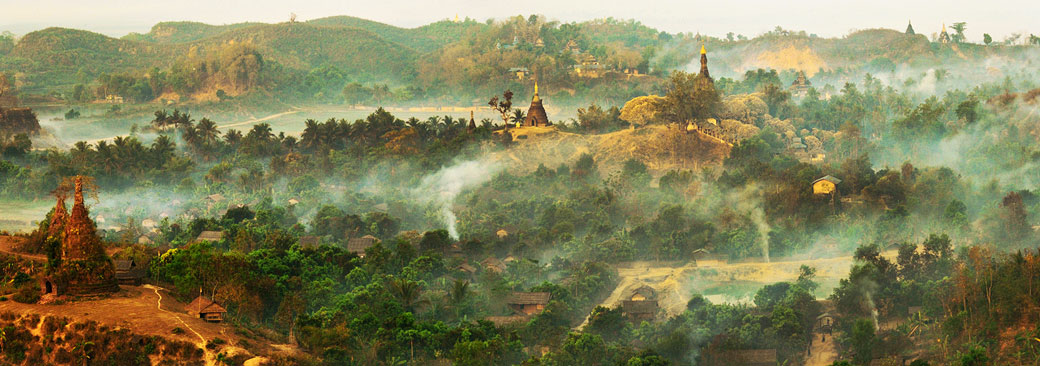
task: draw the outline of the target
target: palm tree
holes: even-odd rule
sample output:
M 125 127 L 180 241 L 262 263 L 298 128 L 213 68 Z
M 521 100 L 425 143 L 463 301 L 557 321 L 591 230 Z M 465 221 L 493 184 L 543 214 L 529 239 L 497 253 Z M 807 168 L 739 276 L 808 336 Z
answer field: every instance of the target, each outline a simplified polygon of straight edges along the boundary
M 513 113 L 511 119 L 512 122 L 518 125 L 524 122 L 526 115 L 521 109 L 517 108 L 512 111 L 514 112 Z
M 409 280 L 404 278 L 394 278 L 390 280 L 389 285 L 391 291 L 398 299 L 406 309 L 413 312 L 414 306 L 424 302 L 420 297 L 422 290 L 421 286 L 418 282 Z
M 169 116 L 165 110 L 159 110 L 154 113 L 155 117 L 151 122 L 154 127 L 158 130 L 164 130 L 169 123 Z
M 220 132 L 217 127 L 216 123 L 212 121 L 207 118 L 204 118 L 197 122 L 196 129 L 199 136 L 203 142 L 207 144 L 211 144 L 217 141 L 220 135 Z
M 469 281 L 459 280 L 455 280 L 452 284 L 450 295 L 451 306 L 455 311 L 456 318 L 461 318 L 462 314 L 465 310 L 464 302 L 467 300 L 470 294 Z

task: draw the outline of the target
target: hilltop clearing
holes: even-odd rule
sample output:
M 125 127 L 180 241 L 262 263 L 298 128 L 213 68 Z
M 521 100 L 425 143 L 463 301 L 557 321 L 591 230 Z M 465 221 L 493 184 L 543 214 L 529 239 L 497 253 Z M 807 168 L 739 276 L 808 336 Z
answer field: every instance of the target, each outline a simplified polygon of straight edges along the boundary
M 551 128 L 522 128 L 509 130 L 516 140 L 515 145 L 497 155 L 495 159 L 512 165 L 524 171 L 534 171 L 541 163 L 547 167 L 554 167 L 575 161 L 583 154 L 589 153 L 607 171 L 618 169 L 626 160 L 635 159 L 644 162 L 650 170 L 664 171 L 675 169 L 689 169 L 720 163 L 729 154 L 730 146 L 719 141 L 698 133 L 687 134 L 679 131 L 675 125 L 653 125 L 635 129 L 627 129 L 605 134 L 580 134 L 562 131 Z

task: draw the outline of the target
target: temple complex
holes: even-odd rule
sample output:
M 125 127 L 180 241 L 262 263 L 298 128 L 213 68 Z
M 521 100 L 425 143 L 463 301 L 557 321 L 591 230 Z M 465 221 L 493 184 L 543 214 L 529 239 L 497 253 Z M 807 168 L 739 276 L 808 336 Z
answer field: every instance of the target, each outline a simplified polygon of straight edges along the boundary
M 550 125 L 540 97 L 538 93 L 538 86 L 536 81 L 534 95 L 530 106 L 526 116 L 522 125 L 524 127 L 533 127 L 548 126 Z

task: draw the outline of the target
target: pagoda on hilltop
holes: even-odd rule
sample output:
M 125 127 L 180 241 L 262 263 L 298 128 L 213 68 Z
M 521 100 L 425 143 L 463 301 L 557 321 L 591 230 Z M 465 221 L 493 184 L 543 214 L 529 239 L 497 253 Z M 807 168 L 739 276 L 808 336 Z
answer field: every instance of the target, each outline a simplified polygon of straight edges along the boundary
M 700 61 L 701 67 L 698 76 L 706 78 L 710 81 L 712 81 L 708 68 L 708 60 L 706 54 L 706 48 L 702 43 L 702 47 L 700 51 L 701 56 L 700 57 Z
M 915 32 L 910 21 L 908 21 L 908 25 L 905 32 L 906 35 L 915 35 Z
M 522 126 L 527 127 L 532 127 L 549 126 L 550 124 L 547 118 L 547 115 L 543 106 L 542 100 L 539 96 L 537 83 L 536 81 L 534 94 L 532 101 Z
M 946 30 L 945 24 L 943 24 L 941 32 L 938 37 L 938 39 L 939 43 L 944 44 L 944 45 L 950 43 L 951 39 Z
M 105 253 L 103 243 L 97 234 L 94 222 L 89 218 L 83 195 L 83 176 L 76 176 L 74 180 L 74 203 L 70 213 L 66 213 L 63 197 L 60 191 L 57 204 L 48 229 L 49 236 L 61 229 L 61 258 L 54 261 L 47 274 L 41 280 L 41 289 L 44 294 L 65 295 L 95 295 L 119 291 L 118 283 L 115 277 L 115 267 Z

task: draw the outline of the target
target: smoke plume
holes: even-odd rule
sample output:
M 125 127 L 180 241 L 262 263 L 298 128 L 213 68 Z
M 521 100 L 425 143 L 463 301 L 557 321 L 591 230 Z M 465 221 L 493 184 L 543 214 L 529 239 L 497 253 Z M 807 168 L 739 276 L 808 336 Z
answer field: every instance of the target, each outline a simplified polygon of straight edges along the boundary
M 461 162 L 449 167 L 444 168 L 433 174 L 423 178 L 419 189 L 415 192 L 417 196 L 437 208 L 452 239 L 457 240 L 459 236 L 456 224 L 456 216 L 452 209 L 453 201 L 463 190 L 480 185 L 490 180 L 500 169 L 499 165 L 488 161 L 473 160 Z

